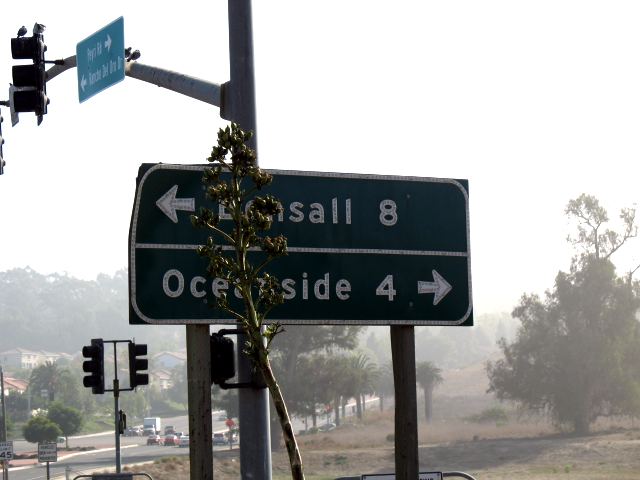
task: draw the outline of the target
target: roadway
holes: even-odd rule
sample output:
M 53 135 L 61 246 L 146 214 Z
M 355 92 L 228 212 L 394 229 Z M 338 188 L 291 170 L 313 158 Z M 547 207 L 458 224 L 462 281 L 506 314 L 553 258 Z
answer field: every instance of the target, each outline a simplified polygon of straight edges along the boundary
M 69 447 L 95 447 L 96 450 L 64 452 L 60 451 L 58 461 L 49 463 L 50 478 L 64 478 L 68 468 L 70 478 L 95 471 L 113 470 L 115 466 L 115 436 L 114 431 L 95 434 L 69 437 Z M 189 447 L 146 445 L 147 437 L 127 437 L 121 436 L 121 466 L 150 462 L 162 457 L 170 456 L 189 455 Z M 46 464 L 33 464 L 14 467 L 9 469 L 9 480 L 47 480 Z M 176 431 L 188 432 L 188 416 L 177 416 L 179 417 L 163 418 L 163 426 L 173 425 Z M 21 454 L 37 451 L 37 445 L 21 440 L 14 440 L 14 453 Z M 229 430 L 220 418 L 220 412 L 215 412 L 212 416 L 213 432 Z M 229 446 L 215 446 L 213 450 L 226 450 Z M 19 464 L 25 462 L 15 460 L 12 464 Z M 65 447 L 62 443 L 59 448 Z
M 69 437 L 69 448 L 94 447 L 96 450 L 64 452 L 60 451 L 58 461 L 49 463 L 50 473 L 50 478 L 65 478 L 65 474 L 68 468 L 70 480 L 80 474 L 88 474 L 94 471 L 113 470 L 115 466 L 115 435 L 113 431 L 94 434 Z M 189 447 L 146 445 L 147 436 L 130 437 L 120 436 L 121 450 L 121 466 L 150 462 L 162 457 L 188 455 Z M 46 464 L 33 464 L 14 467 L 9 469 L 9 480 L 47 480 Z M 174 417 L 162 418 L 163 426 L 172 425 L 176 431 L 188 432 L 188 419 L 186 415 Z M 19 454 L 37 451 L 37 446 L 22 440 L 13 440 L 14 453 Z M 212 429 L 213 433 L 229 431 L 220 412 L 213 412 L 212 417 Z M 294 418 L 293 424 L 295 431 L 304 430 L 304 421 Z M 328 416 L 319 415 L 318 420 L 319 426 L 329 421 Z M 371 408 L 378 398 L 367 399 L 368 408 Z M 353 405 L 347 405 L 347 417 L 353 414 Z M 214 446 L 214 451 L 228 450 L 228 446 Z M 14 466 L 23 462 L 13 461 Z M 59 448 L 65 447 L 63 443 Z M 237 444 L 233 447 L 238 448 Z

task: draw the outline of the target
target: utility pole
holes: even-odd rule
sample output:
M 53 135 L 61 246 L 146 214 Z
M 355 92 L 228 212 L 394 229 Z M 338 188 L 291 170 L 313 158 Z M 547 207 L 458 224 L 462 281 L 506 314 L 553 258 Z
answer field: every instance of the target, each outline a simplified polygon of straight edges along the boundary
M 257 135 L 252 20 L 252 0 L 228 0 L 229 47 L 230 65 L 230 80 L 223 97 L 222 114 L 227 118 L 239 124 L 242 130 L 254 132 L 250 145 L 257 153 Z M 239 393 L 240 455 L 241 478 L 268 480 L 272 479 L 270 429 L 268 392 L 266 388 L 241 388 Z M 252 381 L 252 362 L 242 350 L 247 336 L 241 333 L 238 337 L 238 379 L 240 383 Z
M 6 425 L 7 425 L 6 416 L 6 411 L 4 383 L 4 378 L 2 366 L 0 366 L 0 394 L 2 402 L 2 422 L 0 430 L 0 441 L 5 442 L 7 438 Z M 8 480 L 8 461 L 3 461 L 3 480 Z
M 230 57 L 230 81 L 224 86 L 160 68 L 148 66 L 135 62 L 126 62 L 125 75 L 169 89 L 221 108 L 221 117 L 239 124 L 243 130 L 254 132 L 250 145 L 257 153 L 257 141 L 251 0 L 228 0 L 229 49 Z M 209 335 L 209 325 L 190 324 L 186 326 L 189 412 L 189 425 L 192 453 L 190 457 L 191 477 L 206 480 L 212 479 L 210 378 Z M 271 448 L 268 393 L 266 388 L 242 388 L 239 393 L 239 418 L 242 431 L 240 455 L 242 479 L 268 480 L 272 479 L 271 466 Z M 238 338 L 238 375 L 240 383 L 253 381 L 251 360 L 244 354 L 242 346 L 247 338 L 242 333 Z M 65 71 L 78 65 L 75 55 L 58 62 L 46 72 L 48 81 Z

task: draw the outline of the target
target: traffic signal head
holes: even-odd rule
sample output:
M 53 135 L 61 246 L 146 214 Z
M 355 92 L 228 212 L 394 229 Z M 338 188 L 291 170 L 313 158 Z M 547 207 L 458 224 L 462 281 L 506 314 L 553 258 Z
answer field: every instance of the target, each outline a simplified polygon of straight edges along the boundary
M 135 388 L 141 385 L 148 385 L 149 381 L 149 375 L 144 371 L 148 370 L 148 359 L 138 358 L 138 357 L 147 355 L 147 344 L 136 344 L 132 342 L 128 344 L 129 354 L 129 366 L 130 388 Z
M 105 390 L 104 385 L 104 345 L 102 339 L 91 339 L 91 345 L 83 347 L 82 351 L 83 357 L 90 359 L 83 362 L 83 371 L 90 374 L 83 378 L 83 384 L 84 386 L 92 389 L 92 393 L 97 394 L 103 394 Z
M 16 88 L 12 92 L 12 97 L 11 101 L 15 112 L 34 112 L 38 118 L 38 126 L 41 122 L 43 115 L 47 113 L 48 98 L 46 94 L 46 86 L 45 53 L 47 49 L 41 33 L 34 33 L 33 37 L 20 37 L 11 39 L 12 59 L 30 59 L 34 63 L 23 65 L 12 66 L 13 84 Z
M 235 359 L 234 344 L 231 339 L 217 333 L 213 333 L 210 338 L 211 378 L 212 383 L 219 385 L 224 383 L 235 376 Z

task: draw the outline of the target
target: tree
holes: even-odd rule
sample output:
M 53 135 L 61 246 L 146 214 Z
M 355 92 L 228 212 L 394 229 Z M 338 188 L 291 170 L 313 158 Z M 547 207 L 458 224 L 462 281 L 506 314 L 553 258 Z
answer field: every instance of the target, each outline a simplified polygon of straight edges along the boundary
M 427 361 L 417 363 L 416 368 L 416 378 L 417 382 L 423 390 L 425 406 L 425 417 L 427 422 L 430 422 L 432 418 L 433 406 L 433 389 L 444 380 L 441 374 L 441 370 L 432 363 Z
M 384 411 L 385 405 L 385 398 L 390 395 L 394 396 L 394 383 L 392 363 L 388 362 L 383 365 L 379 370 L 379 375 L 376 382 L 375 390 L 379 397 L 379 402 L 380 412 Z
M 226 412 L 227 418 L 239 417 L 238 391 L 235 389 L 224 390 L 216 386 L 212 390 L 212 408 L 223 410 Z
M 635 315 L 640 307 L 640 290 L 638 282 L 632 280 L 632 273 L 618 278 L 610 256 L 636 235 L 635 210 L 623 209 L 620 215 L 624 227 L 621 234 L 606 228 L 607 214 L 594 197 L 583 195 L 567 204 L 566 214 L 578 221 L 577 236 L 570 240 L 580 249 L 579 254 L 573 258 L 569 272 L 558 272 L 553 291 L 547 291 L 544 300 L 536 295 L 524 295 L 512 315 L 522 322 L 513 343 L 509 344 L 503 339 L 499 342 L 504 358 L 487 365 L 491 391 L 495 392 L 500 400 L 513 400 L 527 407 L 549 413 L 557 426 L 568 425 L 578 434 L 587 434 L 590 426 L 598 417 L 622 413 L 637 414 L 640 410 L 640 327 Z
M 171 384 L 167 392 L 169 399 L 177 403 L 185 405 L 188 403 L 187 390 L 188 392 L 188 383 L 186 371 L 186 365 L 180 364 L 172 368 L 170 372 L 171 376 Z
M 148 409 L 148 405 L 145 396 L 146 393 L 139 389 L 124 395 L 120 395 L 120 408 L 128 415 L 128 422 L 133 422 L 134 417 L 140 419 L 144 417 Z
M 83 418 L 79 410 L 71 407 L 68 407 L 59 402 L 54 402 L 49 407 L 47 415 L 47 418 L 58 426 L 65 437 L 66 443 L 66 447 L 68 450 L 68 437 L 78 432 L 81 427 Z
M 44 416 L 40 415 L 33 417 L 27 422 L 23 428 L 23 433 L 25 440 L 32 443 L 51 442 L 55 442 L 59 436 L 61 436 L 62 432 L 59 426 Z
M 29 380 L 29 390 L 37 395 L 45 394 L 47 399 L 51 401 L 55 396 L 60 375 L 60 372 L 57 365 L 53 362 L 48 361 L 44 364 L 38 366 L 33 369 Z
M 225 291 L 215 298 L 213 304 L 226 311 L 235 318 L 247 337 L 244 350 L 252 360 L 254 366 L 262 375 L 269 391 L 279 418 L 288 454 L 293 479 L 304 479 L 302 461 L 283 394 L 274 374 L 269 357 L 269 350 L 272 339 L 281 331 L 281 325 L 277 323 L 266 325 L 265 318 L 272 309 L 284 301 L 282 289 L 276 278 L 263 271 L 273 259 L 285 255 L 287 250 L 286 238 L 281 235 L 272 238 L 264 233 L 270 229 L 273 217 L 283 209 L 280 203 L 272 195 L 258 196 L 257 192 L 272 182 L 272 176 L 258 167 L 255 152 L 247 144 L 253 134 L 241 130 L 237 124 L 232 125 L 218 131 L 218 144 L 214 146 L 208 159 L 215 167 L 205 169 L 203 179 L 207 198 L 225 209 L 232 219 L 230 229 L 220 224 L 220 214 L 203 207 L 197 215 L 192 216 L 192 225 L 212 231 L 206 245 L 199 247 L 198 254 L 208 260 L 207 273 L 209 277 L 227 282 L 229 289 L 238 291 L 242 299 L 239 303 L 228 299 Z M 258 249 L 262 254 L 262 259 L 255 263 L 249 256 L 250 249 Z M 222 247 L 232 246 L 230 252 Z M 223 172 L 231 175 L 223 177 Z
M 376 381 L 379 375 L 378 369 L 376 365 L 372 363 L 368 356 L 364 354 L 352 354 L 351 356 L 346 357 L 340 385 L 343 399 L 345 402 L 350 398 L 354 398 L 356 402 L 356 412 L 358 420 L 362 419 L 363 407 L 362 398 L 364 394 L 371 393 L 375 390 Z

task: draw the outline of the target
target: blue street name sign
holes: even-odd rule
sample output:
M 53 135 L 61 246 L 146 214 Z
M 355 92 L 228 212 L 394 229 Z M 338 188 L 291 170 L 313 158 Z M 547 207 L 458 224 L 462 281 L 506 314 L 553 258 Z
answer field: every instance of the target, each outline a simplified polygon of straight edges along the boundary
M 273 183 L 259 192 L 272 194 L 282 203 L 283 213 L 275 217 L 269 235 L 285 234 L 288 241 L 288 255 L 277 259 L 268 266 L 268 272 L 279 278 L 286 301 L 270 313 L 268 320 L 289 324 L 440 325 L 473 325 L 472 313 L 467 180 L 269 170 L 274 176 Z M 205 206 L 220 214 L 222 224 L 231 225 L 228 213 L 205 198 L 202 182 L 203 165 L 145 164 L 140 168 L 130 230 L 130 323 L 171 324 L 206 323 L 235 323 L 227 313 L 211 307 L 215 296 L 227 293 L 231 302 L 237 295 L 222 279 L 206 278 L 207 261 L 196 254 L 197 247 L 206 243 L 209 232 L 192 227 L 189 216 Z
M 77 44 L 76 53 L 79 102 L 83 102 L 105 89 L 125 79 L 124 50 L 124 18 L 120 17 Z

